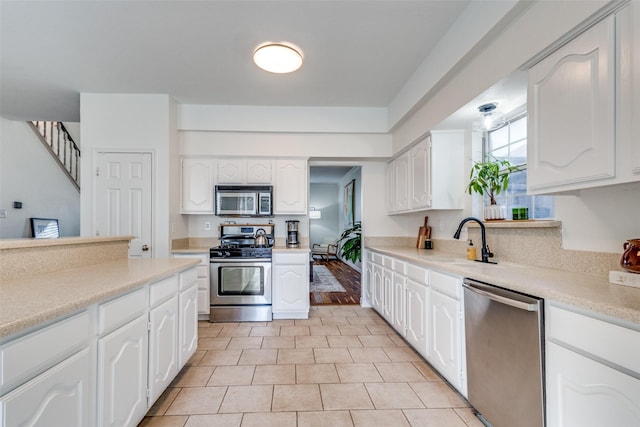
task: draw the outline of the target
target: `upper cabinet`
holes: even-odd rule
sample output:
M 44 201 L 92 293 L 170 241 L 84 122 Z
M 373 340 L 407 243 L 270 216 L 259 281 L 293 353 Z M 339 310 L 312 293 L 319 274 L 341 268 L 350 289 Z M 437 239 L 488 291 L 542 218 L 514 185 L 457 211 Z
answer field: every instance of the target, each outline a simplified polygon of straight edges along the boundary
M 273 166 L 273 159 L 255 159 L 233 158 L 226 158 L 217 160 L 217 184 L 272 184 L 273 180 L 272 172 Z
M 638 164 L 636 129 L 639 103 L 637 99 L 640 88 L 634 81 L 638 81 L 638 34 L 638 12 L 629 5 L 598 22 L 529 69 L 528 98 L 528 192 L 532 194 L 551 193 L 640 180 L 640 172 L 633 163 Z
M 418 141 L 397 157 L 392 160 L 387 166 L 387 208 L 389 213 L 401 213 L 432 209 L 462 209 L 464 201 L 464 174 L 463 169 L 464 131 L 433 131 Z
M 181 213 L 186 214 L 213 214 L 214 210 L 214 191 L 215 161 L 211 158 L 184 158 L 182 161 L 182 183 L 181 187 L 182 195 L 182 200 Z
M 307 159 L 282 159 L 275 162 L 276 172 L 276 176 L 274 188 L 274 214 L 283 214 L 306 215 L 307 210 L 308 176 Z

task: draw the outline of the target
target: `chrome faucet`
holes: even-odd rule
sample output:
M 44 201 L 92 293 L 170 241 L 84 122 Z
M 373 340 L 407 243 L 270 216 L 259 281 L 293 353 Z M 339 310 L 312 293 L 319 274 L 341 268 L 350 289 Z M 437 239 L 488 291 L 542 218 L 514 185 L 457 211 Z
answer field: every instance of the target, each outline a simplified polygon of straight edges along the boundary
M 490 251 L 486 243 L 486 232 L 485 227 L 482 221 L 475 217 L 467 217 L 461 221 L 456 232 L 453 237 L 456 239 L 459 239 L 462 228 L 464 224 L 470 221 L 475 221 L 480 225 L 481 231 L 481 235 L 482 245 L 481 252 L 482 260 L 478 262 L 497 264 L 494 262 L 487 260 L 495 255 Z

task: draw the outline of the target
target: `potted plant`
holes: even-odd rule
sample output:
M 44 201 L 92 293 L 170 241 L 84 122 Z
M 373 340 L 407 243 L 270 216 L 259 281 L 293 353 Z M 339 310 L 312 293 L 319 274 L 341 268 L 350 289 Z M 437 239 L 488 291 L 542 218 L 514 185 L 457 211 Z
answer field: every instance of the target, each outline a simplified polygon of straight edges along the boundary
M 506 207 L 497 205 L 495 196 L 506 190 L 509 183 L 509 175 L 513 172 L 517 171 L 518 167 L 513 165 L 510 161 L 494 159 L 482 162 L 475 162 L 471 170 L 470 177 L 470 181 L 467 187 L 467 192 L 471 194 L 475 192 L 481 195 L 488 195 L 490 200 L 490 206 L 485 206 L 484 213 L 484 219 L 489 220 L 504 219 L 506 216 Z
M 338 243 L 341 247 L 340 252 L 341 257 L 353 263 L 360 262 L 361 260 L 361 222 L 354 222 L 352 227 L 345 229 L 338 239 Z

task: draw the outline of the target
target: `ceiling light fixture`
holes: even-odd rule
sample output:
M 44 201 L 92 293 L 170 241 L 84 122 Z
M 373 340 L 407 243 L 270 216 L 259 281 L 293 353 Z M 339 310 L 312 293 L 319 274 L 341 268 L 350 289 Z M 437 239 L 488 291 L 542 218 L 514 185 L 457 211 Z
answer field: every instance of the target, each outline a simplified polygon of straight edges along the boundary
M 286 42 L 278 43 L 267 42 L 262 44 L 255 49 L 253 56 L 253 60 L 257 66 L 266 71 L 274 73 L 289 73 L 295 71 L 301 67 L 303 59 L 302 51 L 295 45 Z
M 478 131 L 489 131 L 497 129 L 505 125 L 505 119 L 504 114 L 496 111 L 497 103 L 488 103 L 482 105 L 478 108 L 479 112 L 483 115 L 483 118 L 477 121 L 473 122 L 472 129 Z

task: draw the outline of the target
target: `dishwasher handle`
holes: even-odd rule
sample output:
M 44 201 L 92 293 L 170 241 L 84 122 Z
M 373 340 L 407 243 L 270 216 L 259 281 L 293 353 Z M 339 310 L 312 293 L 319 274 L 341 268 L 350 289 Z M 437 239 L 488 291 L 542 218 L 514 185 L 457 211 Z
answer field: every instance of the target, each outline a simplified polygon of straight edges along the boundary
M 498 293 L 491 292 L 491 290 L 486 290 L 473 283 L 464 282 L 462 286 L 466 289 L 470 291 L 488 298 L 494 301 L 520 309 L 531 312 L 535 312 L 539 310 L 539 301 L 529 303 L 497 294 Z

